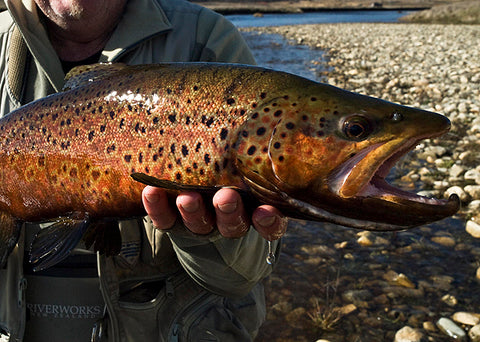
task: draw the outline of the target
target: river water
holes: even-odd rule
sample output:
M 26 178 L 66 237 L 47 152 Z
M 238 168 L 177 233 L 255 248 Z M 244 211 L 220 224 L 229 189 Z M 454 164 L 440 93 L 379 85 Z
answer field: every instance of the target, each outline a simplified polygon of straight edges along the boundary
M 289 14 L 264 14 L 260 18 L 249 14 L 241 15 L 227 15 L 226 17 L 238 27 L 251 27 L 274 26 L 307 24 L 330 23 L 343 23 L 366 22 L 374 23 L 379 22 L 388 23 L 393 22 L 397 22 L 399 18 L 414 11 L 382 10 L 342 11 L 323 11 Z
M 371 246 L 360 245 L 358 231 L 330 224 L 303 222 L 292 222 L 283 241 L 283 250 L 279 265 L 266 282 L 267 302 L 267 321 L 262 328 L 256 341 L 314 341 L 323 337 L 329 341 L 375 342 L 393 341 L 396 331 L 407 325 L 420 329 L 433 341 L 452 341 L 449 337 L 434 326 L 440 317 L 450 317 L 456 311 L 467 311 L 480 313 L 480 300 L 478 283 L 475 278 L 475 270 L 480 264 L 478 260 L 480 250 L 478 242 L 465 232 L 464 221 L 460 218 L 450 218 L 430 225 L 398 233 L 387 232 L 370 235 Z M 328 56 L 322 51 L 289 41 L 278 35 L 259 34 L 254 31 L 244 31 L 243 34 L 259 65 L 293 73 L 322 82 L 328 70 Z M 309 23 L 312 17 L 318 16 L 322 22 L 337 22 L 345 17 L 335 13 L 266 15 L 261 19 L 249 15 L 229 16 L 239 26 L 257 26 Z M 350 22 L 397 21 L 399 13 L 374 12 L 375 18 L 371 14 L 355 12 Z M 420 168 L 422 162 L 413 160 L 401 164 L 396 171 L 400 176 L 413 168 Z M 456 241 L 454 245 L 443 242 Z M 389 179 L 399 178 L 392 174 Z M 354 308 L 352 313 L 344 313 Z M 429 326 L 431 330 L 425 330 L 425 326 Z

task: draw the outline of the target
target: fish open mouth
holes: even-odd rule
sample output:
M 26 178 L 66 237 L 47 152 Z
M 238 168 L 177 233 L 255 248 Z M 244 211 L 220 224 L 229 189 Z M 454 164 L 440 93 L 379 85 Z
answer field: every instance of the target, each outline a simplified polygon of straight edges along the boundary
M 424 137 L 400 142 L 391 141 L 386 143 L 374 144 L 364 149 L 349 159 L 334 171 L 329 178 L 329 188 L 339 196 L 348 198 L 355 197 L 373 197 L 392 202 L 407 201 L 417 202 L 421 204 L 436 205 L 442 206 L 446 204 L 448 200 L 439 199 L 422 196 L 412 192 L 402 190 L 389 184 L 385 179 L 398 160 L 412 150 Z

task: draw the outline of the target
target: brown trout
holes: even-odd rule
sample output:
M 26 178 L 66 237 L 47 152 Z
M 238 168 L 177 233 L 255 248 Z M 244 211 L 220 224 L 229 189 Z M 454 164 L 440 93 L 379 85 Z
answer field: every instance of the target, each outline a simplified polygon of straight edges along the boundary
M 455 213 L 459 207 L 458 197 L 442 200 L 423 197 L 387 185 L 385 177 L 398 159 L 416 146 L 420 140 L 441 135 L 449 130 L 450 121 L 442 115 L 399 105 L 353 93 L 286 73 L 251 66 L 199 63 L 169 64 L 130 66 L 119 64 L 103 64 L 76 68 L 68 75 L 64 91 L 23 106 L 0 120 L 0 221 L 0 266 L 4 265 L 17 240 L 22 222 L 57 219 L 56 223 L 41 232 L 32 246 L 32 259 L 39 269 L 47 267 L 65 257 L 85 234 L 102 250 L 109 239 L 108 234 L 85 228 L 107 218 L 116 219 L 145 215 L 140 196 L 145 183 L 176 190 L 211 191 L 225 186 L 234 187 L 263 203 L 274 205 L 290 217 L 318 221 L 327 221 L 346 226 L 374 230 L 392 230 L 403 229 L 442 219 Z

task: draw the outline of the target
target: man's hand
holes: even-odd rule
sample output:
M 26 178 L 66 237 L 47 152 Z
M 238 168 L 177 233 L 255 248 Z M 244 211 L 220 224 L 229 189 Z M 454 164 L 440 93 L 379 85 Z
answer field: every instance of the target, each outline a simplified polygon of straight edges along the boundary
M 195 192 L 186 192 L 179 194 L 176 200 L 177 208 L 186 227 L 195 234 L 208 234 L 216 227 L 222 236 L 229 238 L 241 237 L 247 233 L 251 223 L 263 238 L 271 241 L 278 239 L 285 234 L 288 220 L 274 207 L 267 205 L 260 206 L 254 210 L 251 219 L 246 213 L 240 196 L 235 190 L 226 188 L 218 191 L 213 198 L 214 212 L 209 212 L 206 207 L 200 194 Z M 144 206 L 154 225 L 159 229 L 168 229 L 173 226 L 177 218 L 177 211 L 169 205 L 166 192 L 162 189 L 148 186 L 143 189 L 142 199 Z

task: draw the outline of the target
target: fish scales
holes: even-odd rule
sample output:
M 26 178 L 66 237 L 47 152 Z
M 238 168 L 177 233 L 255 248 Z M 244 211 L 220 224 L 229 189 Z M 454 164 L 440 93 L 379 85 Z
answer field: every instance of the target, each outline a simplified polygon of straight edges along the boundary
M 153 180 L 162 180 L 167 188 L 179 190 L 186 185 L 201 188 L 230 186 L 252 193 L 260 202 L 275 205 L 291 217 L 333 222 L 353 227 L 371 229 L 401 229 L 440 219 L 458 210 L 458 201 L 455 197 L 447 201 L 429 199 L 395 189 L 385 183 L 384 178 L 398 158 L 410 150 L 422 139 L 444 134 L 451 125 L 444 116 L 356 94 L 289 74 L 256 67 L 202 63 L 173 64 L 129 66 L 121 64 L 104 64 L 75 68 L 68 77 L 64 92 L 52 95 L 22 107 L 0 120 L 0 212 L 2 221 L 37 221 L 76 212 L 88 213 L 91 218 L 113 217 L 118 218 L 142 215 L 141 194 L 144 185 L 130 177 L 152 185 L 161 184 Z M 1 243 L 8 238 L 0 237 L 0 259 L 6 248 Z M 11 228 L 2 232 L 11 238 Z
M 189 184 L 207 185 L 224 183 L 242 187 L 241 181 L 230 172 L 221 172 L 231 168 L 229 149 L 237 127 L 241 126 L 249 113 L 262 99 L 271 85 L 257 77 L 235 69 L 237 75 L 221 75 L 217 72 L 193 73 L 189 70 L 178 70 L 174 73 L 160 71 L 159 76 L 147 68 L 116 77 L 110 78 L 75 88 L 65 93 L 49 97 L 5 118 L 0 127 L 0 132 L 10 132 L 7 138 L 0 142 L 2 163 L 12 166 L 2 172 L 2 176 L 16 186 L 2 190 L 3 197 L 10 200 L 2 203 L 2 210 L 14 209 L 18 217 L 26 220 L 47 217 L 84 206 L 84 210 L 92 214 L 104 215 L 104 211 L 117 216 L 134 203 L 136 208 L 142 186 L 125 176 L 134 172 L 141 172 Z M 127 212 L 139 213 L 135 207 Z M 110 184 L 119 184 L 113 189 Z M 138 88 L 131 84 L 142 84 Z

